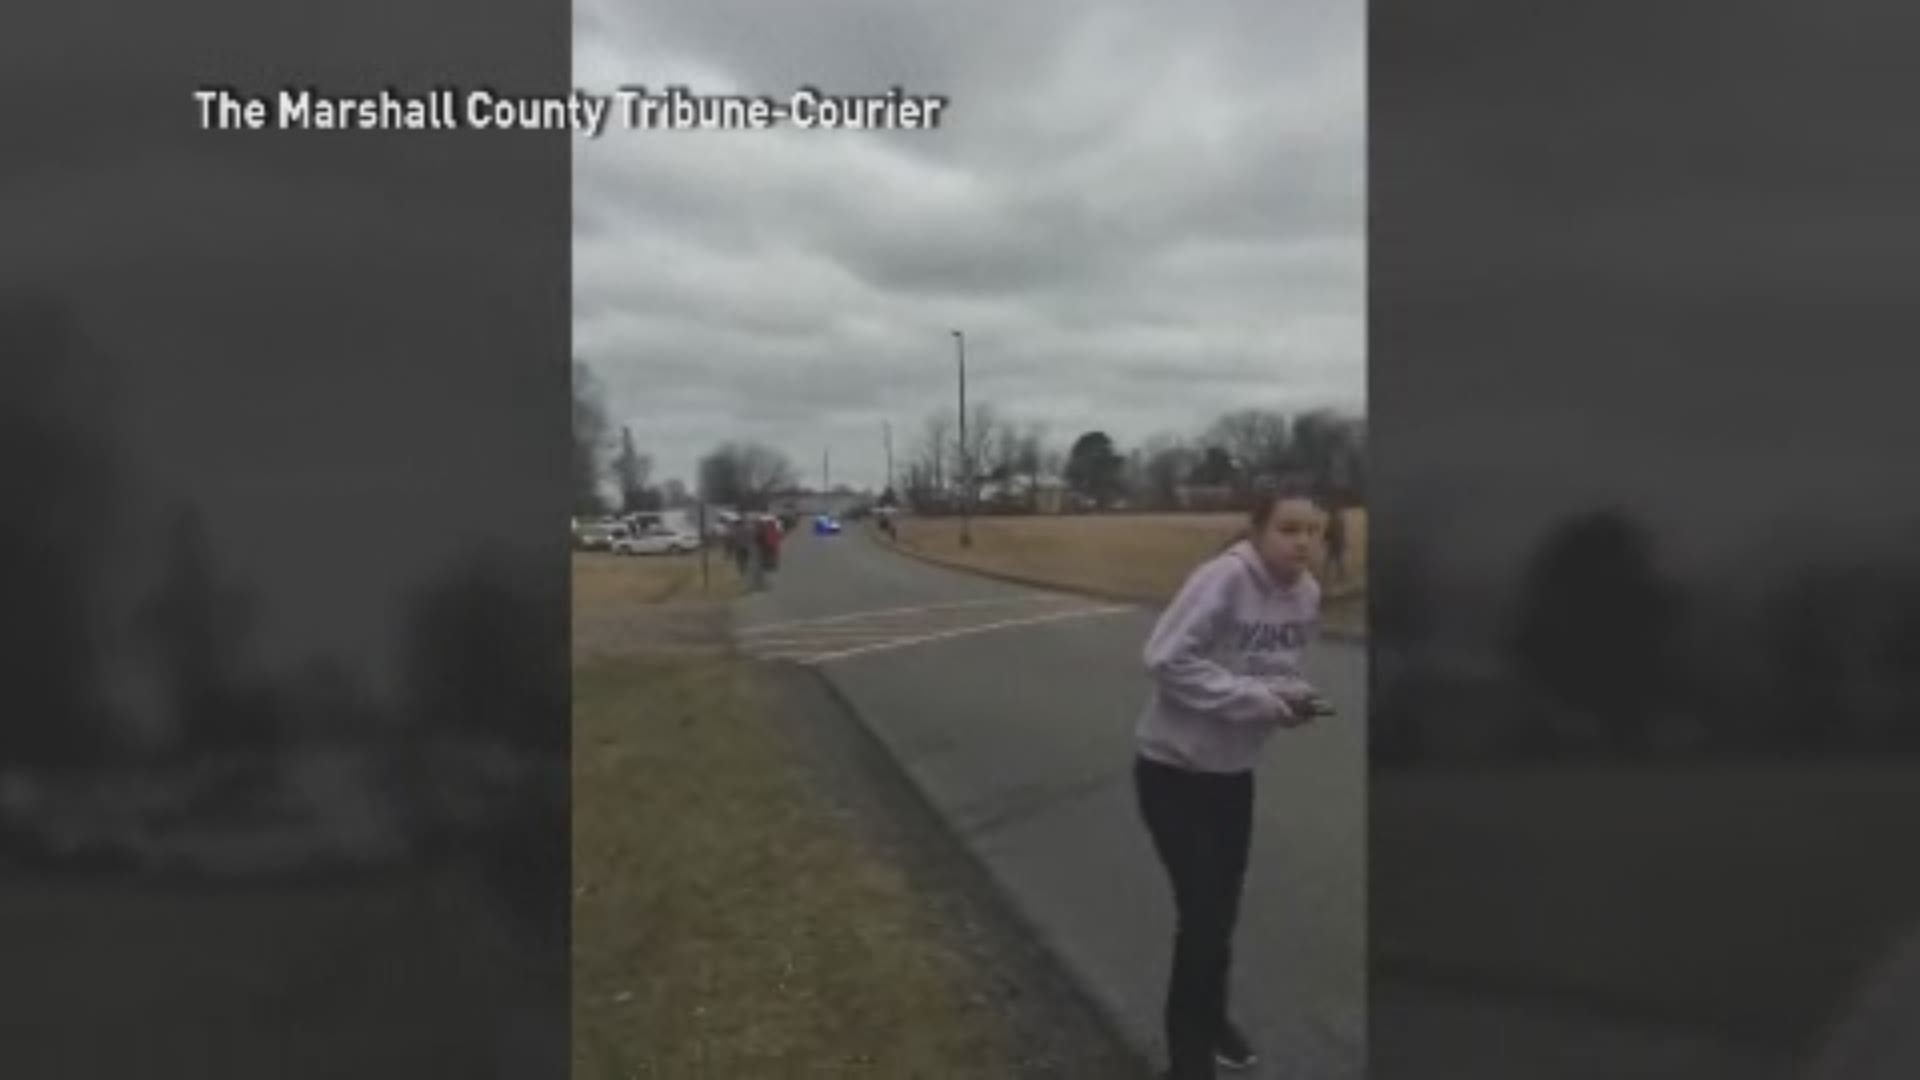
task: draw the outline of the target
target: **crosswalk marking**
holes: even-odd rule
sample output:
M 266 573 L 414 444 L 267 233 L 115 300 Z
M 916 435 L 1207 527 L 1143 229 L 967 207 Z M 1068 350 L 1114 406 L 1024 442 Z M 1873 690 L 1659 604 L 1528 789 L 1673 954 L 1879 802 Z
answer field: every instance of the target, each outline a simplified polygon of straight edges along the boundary
M 898 639 L 813 656 L 804 662 L 815 664 L 825 663 L 875 652 L 999 630 L 1121 613 L 1133 610 L 1130 606 L 1115 605 L 1088 609 L 1063 612 L 965 627 L 918 636 Z
M 815 619 L 792 620 L 739 628 L 735 638 L 741 650 L 756 658 L 818 665 L 891 650 L 990 632 L 1111 615 L 1136 610 L 1125 604 L 1097 604 L 1067 596 L 1045 595 L 858 612 Z
M 959 601 L 885 609 L 878 609 L 821 617 L 754 624 L 739 628 L 735 633 L 744 636 L 786 629 L 825 627 L 861 621 L 983 607 L 1070 603 L 1085 603 L 1074 597 L 1061 594 L 1038 594 L 1031 596 L 1020 596 Z

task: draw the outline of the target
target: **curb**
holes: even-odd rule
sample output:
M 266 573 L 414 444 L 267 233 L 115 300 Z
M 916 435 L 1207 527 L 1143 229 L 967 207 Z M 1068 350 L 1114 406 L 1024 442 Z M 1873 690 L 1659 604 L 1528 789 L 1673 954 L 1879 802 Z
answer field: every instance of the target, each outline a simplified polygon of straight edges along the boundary
M 1075 990 L 1095 1021 L 1116 1046 L 1126 1048 L 1138 1059 L 1143 1079 L 1152 1076 L 1157 1044 L 1140 1042 L 1130 1032 L 1123 1018 L 1041 927 L 1020 897 L 1018 892 L 937 805 L 923 785 L 837 683 L 825 671 L 810 665 L 794 665 L 820 685 L 829 698 L 857 724 L 861 736 L 878 756 L 885 760 L 932 819 L 939 822 L 958 850 L 989 883 L 1003 905 L 1009 919 L 1050 958 L 1067 983 Z
M 1164 601 L 1084 586 L 1068 584 L 947 561 L 897 541 L 890 543 L 882 542 L 868 529 L 865 536 L 882 549 L 923 564 L 1016 585 L 1106 602 L 1125 604 L 1158 610 L 1164 606 Z M 1368 633 L 1323 627 L 1320 632 L 1321 638 L 1364 646 L 1370 642 Z

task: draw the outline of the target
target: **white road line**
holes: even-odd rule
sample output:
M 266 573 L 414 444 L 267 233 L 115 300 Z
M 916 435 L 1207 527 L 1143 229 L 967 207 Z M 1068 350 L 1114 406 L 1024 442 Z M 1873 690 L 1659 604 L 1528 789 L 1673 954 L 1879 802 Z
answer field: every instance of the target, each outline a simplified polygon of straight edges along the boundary
M 898 638 L 980 625 L 981 615 L 966 617 L 956 617 L 919 619 L 841 626 L 790 626 L 784 630 L 743 638 L 740 645 L 753 648 L 774 642 L 823 642 L 829 646 L 838 642 L 857 642 L 862 638 Z M 1022 610 L 988 614 L 989 620 L 998 617 L 1026 617 Z M 1042 608 L 1034 615 L 1058 615 L 1060 608 L 1046 609 Z M 1094 607 L 1090 602 L 1070 610 L 1081 611 Z
M 754 654 L 764 655 L 771 651 L 785 652 L 795 650 L 812 652 L 833 651 L 857 646 L 865 642 L 883 642 L 906 639 L 917 640 L 923 636 L 954 630 L 963 630 L 981 624 L 945 622 L 936 619 L 918 620 L 913 624 L 887 627 L 856 626 L 800 627 L 783 634 L 761 636 L 737 643 L 742 649 Z M 1088 611 L 1095 610 L 1092 604 L 1075 610 Z M 1064 615 L 1072 612 L 1056 612 L 1049 614 Z
M 1039 594 L 1034 596 L 962 601 L 900 608 L 871 610 L 832 616 L 751 625 L 736 628 L 736 635 L 756 634 L 781 629 L 833 625 L 871 618 L 987 606 L 1004 606 L 1018 604 L 1055 603 L 1070 601 L 1079 602 L 1079 598 L 1062 594 Z
M 887 632 L 869 632 L 861 634 L 819 638 L 808 636 L 786 636 L 740 643 L 742 648 L 754 652 L 799 648 L 816 650 L 825 649 L 830 650 L 853 646 L 868 640 L 891 640 L 902 636 L 902 631 Z
M 1025 614 L 1018 610 L 1003 612 L 930 614 L 924 617 L 877 620 L 863 623 L 822 626 L 790 626 L 745 638 L 748 643 L 801 638 L 830 641 L 840 639 L 922 633 L 972 624 L 983 618 L 994 618 Z M 1039 608 L 1036 613 L 1056 613 L 1058 607 Z
M 789 661 L 807 665 L 815 662 L 815 654 L 807 651 L 790 652 L 786 651 L 769 652 L 752 654 L 753 659 L 761 661 Z
M 872 653 L 999 630 L 1136 611 L 1131 605 L 1115 605 L 1002 621 L 888 641 L 831 652 L 815 654 L 801 662 L 809 664 L 827 663 Z

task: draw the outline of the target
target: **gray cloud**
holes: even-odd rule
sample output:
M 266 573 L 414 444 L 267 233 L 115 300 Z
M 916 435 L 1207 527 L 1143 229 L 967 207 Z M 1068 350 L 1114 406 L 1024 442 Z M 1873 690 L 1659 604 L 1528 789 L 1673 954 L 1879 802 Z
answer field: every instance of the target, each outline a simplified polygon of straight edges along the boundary
M 1015 417 L 1047 424 L 1059 444 L 1094 426 L 1131 445 L 1161 430 L 1192 431 L 1232 407 L 1365 406 L 1364 6 L 1351 0 L 1308 7 L 1248 3 L 999 5 L 995 11 L 922 3 L 832 3 L 799 10 L 767 0 L 661 8 L 611 0 L 576 5 L 575 78 L 596 92 L 624 84 L 784 96 L 807 84 L 830 94 L 886 91 L 949 95 L 943 126 L 934 132 L 613 132 L 575 145 L 575 343 L 608 384 L 614 409 L 668 476 L 690 477 L 697 457 L 723 438 L 750 437 L 785 449 L 811 480 L 826 446 L 833 447 L 835 480 L 877 485 L 884 477 L 881 425 L 890 420 L 903 452 L 932 410 L 954 407 L 952 327 L 965 327 L 973 393 Z

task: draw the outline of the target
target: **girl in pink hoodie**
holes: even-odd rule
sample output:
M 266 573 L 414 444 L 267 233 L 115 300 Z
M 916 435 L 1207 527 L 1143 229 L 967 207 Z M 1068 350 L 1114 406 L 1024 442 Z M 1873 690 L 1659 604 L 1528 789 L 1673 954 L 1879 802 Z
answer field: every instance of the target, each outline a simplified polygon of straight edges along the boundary
M 1234 931 L 1250 842 L 1254 794 L 1253 771 L 1261 747 L 1276 730 L 1300 726 L 1332 711 L 1300 674 L 1302 655 L 1318 631 L 1321 590 L 1309 567 L 1323 535 L 1327 514 L 1304 490 L 1263 492 L 1252 509 L 1250 533 L 1196 570 L 1160 618 L 1143 655 L 1155 689 L 1137 727 L 1136 788 L 1141 812 L 1172 884 L 1178 919 L 1171 978 L 1165 1005 L 1166 1036 L 1175 1080 L 1214 1077 L 1216 1065 L 1237 1069 L 1253 1066 L 1256 1056 L 1229 1015 L 1227 991 Z

